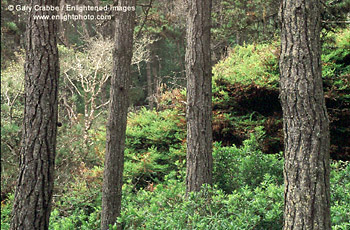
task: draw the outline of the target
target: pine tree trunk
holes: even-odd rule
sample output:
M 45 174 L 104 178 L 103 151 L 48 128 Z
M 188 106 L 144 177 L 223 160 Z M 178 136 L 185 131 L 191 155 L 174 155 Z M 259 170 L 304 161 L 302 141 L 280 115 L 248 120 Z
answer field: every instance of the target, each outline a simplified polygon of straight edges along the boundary
M 157 65 L 158 66 L 157 60 L 154 54 L 153 54 L 152 71 L 153 76 L 152 93 L 153 91 L 152 98 L 152 108 L 153 110 L 154 106 L 158 107 L 157 95 L 159 82 L 158 73 Z
M 60 20 L 59 27 L 59 38 L 62 43 L 66 46 L 68 47 L 69 45 L 69 41 L 66 32 L 66 25 L 63 20 Z M 65 11 L 66 0 L 60 0 L 59 3 L 59 5 L 60 9 L 58 13 L 59 14 L 61 18 L 63 18 L 66 12 Z
M 187 90 L 187 175 L 186 180 L 187 192 L 199 191 L 202 185 L 212 183 L 212 85 L 211 87 L 212 80 L 210 46 L 211 6 L 211 0 L 195 0 L 191 1 L 187 0 L 187 37 L 186 60 Z
M 102 197 L 102 206 L 101 229 L 106 230 L 110 224 L 116 223 L 116 218 L 120 215 L 121 205 L 122 187 L 124 160 L 125 137 L 129 99 L 128 94 L 130 86 L 130 76 L 133 41 L 133 34 L 135 23 L 135 11 L 128 11 L 126 12 L 117 12 L 116 17 L 116 22 L 115 45 L 113 55 L 114 62 L 113 65 L 113 73 L 111 81 L 111 91 L 110 93 L 111 101 L 109 105 L 109 113 L 107 129 L 106 144 L 106 153 L 105 158 Z M 135 0 L 120 0 L 118 5 L 123 6 L 135 6 Z
M 22 143 L 20 154 L 20 167 L 12 214 L 12 219 L 10 229 L 39 230 L 48 229 L 52 198 L 54 181 L 54 164 L 55 160 L 58 104 L 57 98 L 58 94 L 58 87 L 59 69 L 57 43 L 57 35 L 58 29 L 56 20 L 45 20 L 41 19 L 34 20 L 34 15 L 54 15 L 57 11 L 36 11 L 32 10 L 28 16 L 26 36 L 25 91 L 25 102 Z M 32 0 L 29 5 L 51 5 L 55 6 L 59 3 L 55 0 L 48 0 L 44 1 Z
M 151 63 L 149 60 L 146 64 L 147 80 L 147 94 L 149 105 L 149 109 L 152 110 L 153 110 L 153 87 L 152 72 Z
M 320 30 L 320 1 L 316 0 L 297 1 L 283 0 L 281 12 L 282 29 L 280 66 L 281 76 L 280 86 L 284 125 L 285 158 L 284 172 L 285 192 L 284 225 L 284 229 L 331 230 L 330 215 L 330 187 L 329 176 L 330 172 L 329 159 L 329 122 L 325 102 L 322 84 Z

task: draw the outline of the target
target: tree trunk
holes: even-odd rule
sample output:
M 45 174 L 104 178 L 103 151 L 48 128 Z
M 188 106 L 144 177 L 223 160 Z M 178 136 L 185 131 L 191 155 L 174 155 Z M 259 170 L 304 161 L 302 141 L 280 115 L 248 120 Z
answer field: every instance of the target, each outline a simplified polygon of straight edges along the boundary
M 151 63 L 149 60 L 146 64 L 147 80 L 147 96 L 149 105 L 149 109 L 152 110 L 153 110 L 153 89 L 152 72 Z
M 59 69 L 57 43 L 57 34 L 58 28 L 56 20 L 46 20 L 40 19 L 34 20 L 34 16 L 46 15 L 51 16 L 58 12 L 52 11 L 36 11 L 32 10 L 28 16 L 26 36 L 25 91 L 25 102 L 22 143 L 20 154 L 20 167 L 12 214 L 12 219 L 10 229 L 22 229 L 26 230 L 30 229 L 37 230 L 48 229 L 54 181 L 54 169 L 56 142 L 57 125 L 58 103 L 57 99 L 58 93 L 58 87 Z M 32 0 L 29 4 L 33 7 L 36 5 L 51 5 L 56 6 L 58 2 L 54 0 L 38 1 L 40 0 Z
M 69 42 L 68 39 L 66 32 L 66 26 L 64 22 L 63 18 L 65 14 L 65 9 L 66 1 L 64 0 L 60 0 L 59 7 L 60 7 L 59 14 L 61 18 L 60 20 L 59 27 L 59 38 L 62 43 L 67 47 L 69 46 Z
M 113 73 L 111 81 L 111 86 L 108 123 L 107 127 L 106 144 L 106 153 L 105 158 L 102 197 L 102 206 L 101 229 L 108 229 L 108 225 L 116 223 L 116 219 L 120 214 L 122 190 L 122 180 L 124 160 L 125 137 L 127 118 L 127 113 L 129 101 L 128 95 L 130 84 L 130 76 L 133 41 L 133 34 L 135 23 L 135 11 L 128 11 L 126 12 L 117 12 L 116 17 L 116 22 L 115 45 L 113 55 L 114 62 L 113 65 Z M 135 6 L 135 0 L 122 0 L 117 2 L 122 6 Z
M 212 74 L 210 48 L 211 0 L 195 0 L 191 1 L 187 0 L 187 37 L 186 60 L 187 90 L 187 165 L 186 192 L 200 191 L 202 184 L 212 184 L 212 85 Z
M 158 61 L 155 54 L 153 54 L 152 70 L 153 76 L 153 82 L 152 89 L 153 93 L 152 98 L 153 96 L 152 103 L 153 103 L 152 107 L 156 106 L 156 109 L 158 106 L 158 100 L 157 102 L 159 80 L 158 73 L 158 68 L 156 68 L 160 65 L 158 65 Z
M 285 153 L 284 175 L 285 189 L 284 229 L 314 229 L 331 230 L 330 218 L 330 187 L 329 176 L 330 172 L 329 159 L 329 122 L 325 102 L 322 84 L 320 30 L 320 1 L 316 0 L 297 1 L 283 0 L 281 11 L 282 28 L 280 65 L 281 77 L 280 85 L 282 106 L 283 110 Z

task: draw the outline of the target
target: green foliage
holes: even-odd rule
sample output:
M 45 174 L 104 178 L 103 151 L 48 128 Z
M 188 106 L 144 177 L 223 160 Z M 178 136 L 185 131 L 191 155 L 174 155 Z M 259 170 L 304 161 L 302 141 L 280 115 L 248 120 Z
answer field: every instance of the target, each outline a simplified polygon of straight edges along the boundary
M 84 164 L 81 164 L 72 181 L 64 186 L 64 193 L 58 197 L 54 197 L 54 207 L 50 219 L 50 229 L 54 230 L 67 229 L 71 230 L 80 229 L 84 229 L 88 230 L 93 229 L 98 229 L 100 226 L 101 200 L 101 193 L 100 189 L 102 185 L 102 175 L 103 169 L 99 167 L 95 167 L 91 169 L 87 168 Z
M 334 227 L 333 229 L 337 229 L 341 230 L 345 229 L 349 229 L 350 225 L 350 165 L 350 161 L 345 162 L 339 161 L 337 162 L 333 162 L 332 166 L 331 177 L 331 205 L 332 223 Z
M 6 1 L 1 1 L 1 69 L 2 71 L 8 67 L 8 65 L 11 65 L 11 62 L 17 60 L 16 54 L 23 46 L 23 41 L 25 30 L 25 25 L 26 21 L 23 17 L 23 11 L 17 11 L 15 10 L 11 11 L 8 9 L 10 5 L 15 5 L 17 4 L 22 5 L 26 2 L 22 0 L 12 1 L 8 1 L 4 0 Z
M 81 168 L 87 168 L 92 170 L 94 167 L 98 167 L 103 165 L 105 146 L 105 129 L 94 129 L 90 130 L 90 144 L 87 148 L 82 144 L 83 128 L 82 122 L 76 123 L 78 124 L 71 125 L 64 123 L 62 127 L 58 128 L 56 160 L 55 164 L 56 166 L 56 180 L 55 178 L 56 189 L 58 193 L 64 192 L 64 186 L 72 181 L 77 174 L 79 174 Z
M 252 42 L 271 40 L 278 31 L 277 17 L 279 2 L 275 0 L 262 1 L 256 0 L 224 0 L 222 1 L 218 1 L 218 4 L 214 4 L 214 8 L 212 14 L 214 26 L 212 30 L 214 43 L 224 43 L 228 46 L 232 46 L 241 44 L 245 42 L 251 43 Z
M 1 183 L 2 199 L 4 199 L 3 194 L 12 192 L 13 187 L 17 174 L 17 164 L 19 155 L 20 147 L 21 130 L 24 104 L 24 68 L 23 70 L 24 62 L 24 56 L 21 52 L 16 54 L 17 60 L 8 64 L 7 68 L 1 73 Z
M 221 143 L 214 143 L 214 184 L 213 188 L 205 187 L 201 193 L 185 195 L 185 168 L 186 140 L 185 99 L 184 91 L 177 89 L 164 93 L 158 106 L 159 111 L 151 111 L 144 109 L 129 114 L 126 142 L 122 216 L 117 221 L 126 229 L 280 229 L 283 209 L 283 161 L 280 154 L 266 155 L 261 152 L 275 153 L 279 151 L 264 151 L 266 138 L 281 138 L 277 131 L 282 121 L 274 113 L 281 110 L 273 104 L 278 104 L 278 44 L 274 43 L 269 45 L 247 45 L 233 48 L 229 56 L 217 65 L 213 70 L 214 114 L 213 124 L 214 134 Z M 79 82 L 80 64 L 84 66 L 84 75 L 90 77 L 96 73 L 96 79 L 100 79 L 104 73 L 109 74 L 111 66 L 104 66 L 104 70 L 94 70 L 91 57 L 101 57 L 93 54 L 100 49 L 92 47 L 90 55 L 85 49 L 75 50 L 60 46 L 62 82 L 60 91 L 76 116 L 68 117 L 68 107 L 60 104 L 60 117 L 63 121 L 63 126 L 58 129 L 56 184 L 53 209 L 51 217 L 50 229 L 98 229 L 100 224 L 101 191 L 105 142 L 105 112 L 95 122 L 88 131 L 89 138 L 87 147 L 82 144 L 85 122 L 84 107 L 92 94 L 87 93 L 85 98 L 77 95 L 78 90 L 82 95 L 84 90 Z M 13 197 L 13 184 L 16 174 L 23 108 L 23 59 L 12 64 L 3 72 L 1 80 L 2 137 L 2 164 L 1 187 L 5 195 L 1 204 L 1 229 L 8 229 Z M 348 119 L 346 113 L 349 102 L 349 84 L 350 30 L 343 30 L 333 34 L 329 32 L 323 50 L 323 72 L 327 102 L 335 110 L 330 110 L 332 115 L 334 111 L 346 111 L 331 121 L 340 134 L 333 136 L 332 141 L 348 135 Z M 161 61 L 160 75 L 175 76 L 174 66 L 179 67 L 183 47 L 181 41 L 172 40 L 171 35 L 180 35 L 181 29 L 168 26 L 169 19 L 152 11 L 147 31 L 166 38 L 159 42 L 157 52 Z M 339 161 L 332 164 L 331 181 L 331 189 L 332 221 L 334 229 L 348 229 L 350 221 L 350 170 L 349 163 Z M 224 143 L 237 137 L 241 143 L 235 145 Z M 108 92 L 109 84 L 100 86 L 101 91 Z M 165 57 L 180 50 L 171 60 Z M 108 95 L 102 94 L 97 100 L 107 99 Z M 265 134 L 262 130 L 260 126 L 264 126 Z M 159 25 L 166 25 L 161 30 Z
M 61 217 L 58 209 L 53 210 L 51 214 L 50 221 L 50 225 L 49 229 L 52 230 L 61 230 L 63 229 L 68 230 L 72 230 L 79 229 L 84 230 L 99 229 L 100 227 L 100 222 L 99 218 L 101 210 L 99 206 L 99 208 L 95 208 L 93 212 L 89 214 L 88 214 L 83 211 L 76 210 L 76 211 L 72 213 L 68 216 L 66 217 L 62 216 Z
M 128 125 L 126 133 L 125 170 L 124 174 L 126 180 L 131 180 L 138 188 L 143 187 L 155 180 L 162 180 L 164 176 L 173 171 L 179 172 L 177 166 L 183 164 L 183 160 L 185 159 L 184 143 L 185 139 L 185 124 L 181 117 L 177 113 L 176 111 L 166 110 L 158 112 L 154 111 L 149 111 L 144 108 L 137 113 L 130 113 L 128 120 Z
M 178 181 L 170 180 L 163 184 L 156 186 L 153 191 L 147 191 L 141 190 L 136 194 L 124 195 L 122 214 L 118 221 L 122 225 L 124 229 L 136 229 L 140 228 L 147 229 L 252 229 L 254 226 L 257 229 L 280 229 L 282 214 L 282 200 L 283 194 L 282 187 L 273 185 L 267 176 L 259 188 L 251 190 L 247 187 L 228 195 L 221 190 L 216 188 L 204 187 L 202 191 L 196 194 L 190 193 L 187 199 L 184 195 L 185 187 L 184 183 L 179 183 Z
M 229 195 L 216 186 L 212 188 L 206 187 L 199 194 L 189 194 L 189 198 L 185 198 L 185 184 L 181 181 L 170 179 L 147 190 L 141 190 L 136 193 L 132 192 L 132 188 L 129 184 L 124 187 L 124 195 L 122 213 L 118 221 L 124 229 L 242 229 L 268 229 L 275 230 L 281 229 L 283 214 L 283 186 L 281 182 L 284 176 L 278 172 L 282 169 L 276 166 L 283 163 L 278 155 L 270 155 L 269 159 L 277 164 L 262 161 L 258 162 L 266 166 L 265 170 L 252 167 L 244 171 L 236 181 L 243 186 L 233 190 Z M 350 223 L 349 204 L 350 167 L 348 163 L 333 163 L 331 177 L 332 203 L 332 217 L 333 229 L 347 229 Z M 251 161 L 237 154 L 227 161 L 239 162 L 243 165 Z M 253 174 L 261 180 L 252 185 L 249 181 Z M 252 137 L 247 146 L 253 147 L 256 140 Z M 217 152 L 226 151 L 227 147 L 217 146 Z M 251 156 L 260 157 L 260 152 L 252 150 Z M 214 158 L 217 163 L 218 154 Z M 229 177 L 227 183 L 232 181 Z
M 232 86 L 238 83 L 244 86 L 254 84 L 264 87 L 277 88 L 278 86 L 279 74 L 278 62 L 279 54 L 279 42 L 275 42 L 270 44 L 253 44 L 241 46 L 235 46 L 229 53 L 227 57 L 214 66 L 213 71 L 213 92 L 215 93 L 224 94 L 225 89 L 220 87 L 219 81 L 229 82 Z M 330 80 L 334 81 L 336 85 L 339 85 L 338 80 L 338 76 L 343 76 L 343 87 L 349 87 L 349 82 L 346 80 L 350 72 L 350 67 L 349 63 L 350 55 L 350 29 L 344 29 L 337 32 L 329 32 L 324 39 L 326 41 L 323 46 L 322 54 L 323 70 L 323 78 L 326 80 Z
M 4 230 L 8 230 L 10 227 L 11 216 L 12 206 L 14 198 L 14 196 L 12 193 L 7 199 L 2 201 L 1 204 L 1 229 Z
M 283 192 L 281 168 L 276 166 L 283 163 L 278 155 L 269 155 L 267 159 L 261 157 L 257 144 L 262 133 L 258 131 L 256 135 L 252 135 L 250 139 L 239 150 L 243 152 L 249 149 L 249 157 L 242 157 L 243 153 L 239 155 L 236 147 L 231 147 L 234 153 L 226 160 L 231 166 L 236 162 L 246 166 L 237 168 L 243 172 L 232 182 L 241 185 L 228 194 L 219 187 L 220 183 L 212 187 L 204 186 L 201 192 L 196 194 L 192 193 L 185 197 L 185 184 L 183 178 L 176 179 L 170 175 L 165 176 L 163 183 L 151 184 L 146 188 L 135 192 L 133 184 L 128 183 L 123 185 L 122 213 L 117 222 L 125 229 L 242 229 L 277 230 L 281 229 L 283 214 Z M 50 221 L 50 229 L 98 229 L 100 224 L 101 193 L 100 188 L 102 168 L 95 168 L 91 170 L 82 166 L 79 175 L 74 182 L 65 186 L 66 194 L 56 197 Z M 332 229 L 344 230 L 348 229 L 350 221 L 350 166 L 349 162 L 340 162 L 332 162 L 331 181 L 331 201 Z M 9 219 L 13 196 L 7 201 L 2 203 L 1 229 L 8 229 L 10 219 Z M 217 143 L 214 158 L 215 165 L 225 167 L 218 153 L 228 152 L 229 147 L 222 147 Z M 255 167 L 252 166 L 252 158 L 257 159 Z M 258 178 L 251 184 L 252 175 Z M 227 178 L 227 184 L 231 182 L 232 178 Z M 262 164 L 261 169 L 258 164 Z
M 268 45 L 250 45 L 234 47 L 227 57 L 213 67 L 213 100 L 214 118 L 213 122 L 214 132 L 214 140 L 221 141 L 224 145 L 241 144 L 243 140 L 248 138 L 251 131 L 257 126 L 264 126 L 267 133 L 267 137 L 264 142 L 264 153 L 273 153 L 282 151 L 283 144 L 282 127 L 282 110 L 278 98 L 279 92 L 278 88 L 279 70 L 278 66 L 279 50 L 278 41 Z M 331 123 L 330 129 L 331 133 L 331 155 L 333 159 L 349 159 L 350 122 L 348 118 L 350 114 L 350 34 L 350 29 L 340 29 L 335 32 L 329 32 L 323 37 L 322 56 L 322 67 L 323 83 L 327 107 Z
M 337 33 L 328 33 L 324 39 L 328 42 L 326 42 L 323 47 L 323 51 L 322 60 L 324 64 L 324 69 L 326 68 L 327 71 L 323 72 L 324 77 L 328 78 L 333 76 L 328 73 L 328 69 L 335 69 L 333 73 L 338 74 L 342 72 L 349 73 L 350 68 L 346 60 L 350 54 L 350 29 L 346 30 L 342 30 Z
M 329 33 L 324 38 L 325 41 L 323 47 L 322 62 L 324 83 L 324 87 L 326 102 L 331 123 L 330 127 L 331 135 L 331 143 L 333 152 L 337 152 L 332 157 L 336 159 L 350 160 L 350 154 L 349 148 L 350 144 L 350 122 L 349 118 L 350 114 L 350 29 L 344 29 L 333 33 Z
M 213 179 L 218 187 L 227 193 L 231 193 L 236 190 L 243 187 L 255 188 L 263 181 L 265 176 L 268 174 L 270 179 L 276 184 L 281 185 L 283 184 L 283 165 L 282 161 L 276 157 L 278 155 L 270 155 L 262 153 L 259 149 L 259 144 L 264 134 L 262 127 L 256 128 L 256 133 L 251 135 L 250 139 L 244 140 L 242 148 L 237 148 L 236 146 L 228 147 L 221 147 L 220 143 L 216 143 L 214 147 L 213 156 L 214 160 Z
M 277 43 L 270 45 L 259 44 L 257 45 L 253 44 L 244 46 L 235 46 L 230 52 L 227 58 L 221 61 L 213 67 L 213 92 L 219 92 L 223 89 L 216 89 L 218 81 L 226 81 L 232 84 L 239 83 L 243 85 L 248 85 L 254 83 L 254 84 L 266 87 L 276 87 L 279 79 L 278 72 L 278 60 L 276 55 L 278 51 Z
M 274 136 L 280 125 L 279 118 L 274 112 L 281 110 L 278 98 L 278 83 L 279 79 L 278 56 L 279 49 L 277 42 L 269 45 L 261 44 L 257 45 L 237 46 L 232 50 L 228 56 L 213 67 L 213 104 L 214 116 L 213 120 L 214 140 L 230 146 L 231 144 L 241 145 L 244 139 L 249 138 L 249 134 L 258 126 L 264 126 L 268 134 L 264 144 L 266 147 L 263 149 L 265 153 L 273 153 L 281 151 L 279 148 L 281 144 L 279 140 Z
M 276 110 L 281 111 L 278 99 L 278 87 L 279 73 L 277 52 L 279 52 L 277 43 L 267 45 L 257 45 L 237 46 L 230 52 L 229 56 L 213 67 L 213 102 L 214 118 L 213 123 L 215 141 L 221 141 L 226 145 L 230 145 L 234 144 L 239 145 L 243 143 L 241 142 L 249 137 L 249 133 L 253 131 L 256 126 L 265 126 L 266 131 L 270 134 L 270 130 L 276 129 L 276 125 L 279 126 L 278 120 L 272 127 L 268 124 L 269 118 Z M 263 150 L 271 154 L 276 148 L 268 148 Z M 278 145 L 272 137 L 268 144 L 273 145 Z
M 169 150 L 170 145 L 179 144 L 184 138 L 183 128 L 185 124 L 179 124 L 180 119 L 177 115 L 176 111 L 167 110 L 158 112 L 156 111 L 150 111 L 144 108 L 138 113 L 130 113 L 128 120 L 127 136 L 126 145 L 130 148 L 135 149 L 146 149 L 153 146 L 157 147 L 160 151 L 165 151 Z
M 339 100 L 344 101 L 349 104 L 350 102 L 350 37 L 350 29 L 345 30 L 341 30 L 336 33 L 328 33 L 324 39 L 327 41 L 323 47 L 322 59 L 323 65 L 323 77 L 325 80 L 326 94 L 333 100 Z
M 15 22 L 9 22 L 4 26 L 9 27 L 7 28 L 17 33 L 18 31 L 19 33 L 19 30 Z
M 330 0 L 326 0 L 322 2 L 322 4 L 323 8 L 321 12 L 322 22 L 323 20 L 322 26 L 327 32 L 336 30 L 338 28 L 344 28 L 349 25 L 346 23 L 341 23 L 349 19 L 350 5 L 350 0 L 340 0 L 336 1 Z

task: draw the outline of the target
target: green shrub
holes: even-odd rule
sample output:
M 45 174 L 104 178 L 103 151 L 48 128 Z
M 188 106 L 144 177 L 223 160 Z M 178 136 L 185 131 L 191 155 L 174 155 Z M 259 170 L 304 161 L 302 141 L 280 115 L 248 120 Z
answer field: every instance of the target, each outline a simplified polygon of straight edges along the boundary
M 1 200 L 5 199 L 8 193 L 13 193 L 13 190 L 18 171 L 19 155 L 21 143 L 21 138 L 23 118 L 24 103 L 24 71 L 23 67 L 25 58 L 23 53 L 16 53 L 16 62 L 14 61 L 8 64 L 7 68 L 1 72 Z
M 50 219 L 50 229 L 52 230 L 69 229 L 67 230 L 83 229 L 87 230 L 92 229 L 100 229 L 101 198 L 102 196 L 101 192 L 103 168 L 99 167 L 95 167 L 92 169 L 87 168 L 83 163 L 77 171 L 77 172 L 72 181 L 61 188 L 64 192 L 60 196 L 54 197 L 53 204 L 53 208 Z
M 1 202 L 1 230 L 8 230 L 10 227 L 11 216 L 12 206 L 14 198 L 14 195 L 12 194 L 10 195 L 9 195 L 7 199 L 2 201 Z
M 224 145 L 229 146 L 233 145 L 240 146 L 244 140 L 249 138 L 249 134 L 258 126 L 264 126 L 268 134 L 263 142 L 264 148 L 262 149 L 264 153 L 275 153 L 282 150 L 282 144 L 280 132 L 281 122 L 281 108 L 278 96 L 279 69 L 278 65 L 279 47 L 278 41 L 270 44 L 254 44 L 234 47 L 226 58 L 214 66 L 213 71 L 213 104 L 214 116 L 213 123 L 214 131 L 213 136 L 215 141 L 220 142 Z
M 264 135 L 262 127 L 256 128 L 256 133 L 251 134 L 250 139 L 244 141 L 243 145 L 240 149 L 235 146 L 229 147 L 222 147 L 218 142 L 214 146 L 213 156 L 214 162 L 213 177 L 214 183 L 218 185 L 218 187 L 228 193 L 230 193 L 237 189 L 247 186 L 250 188 L 255 188 L 264 180 L 264 176 L 267 174 L 274 180 L 275 184 L 279 185 L 283 184 L 283 162 L 280 158 L 280 155 L 271 155 L 262 153 L 259 147 L 259 142 Z
M 161 151 L 168 151 L 171 146 L 181 143 L 185 138 L 184 131 L 185 124 L 181 124 L 180 121 L 181 121 L 176 111 L 166 110 L 160 112 L 147 110 L 148 109 L 144 108 L 137 113 L 130 113 L 128 120 L 127 137 L 126 144 L 128 148 L 138 150 L 144 150 L 150 147 L 155 147 Z
M 331 184 L 331 210 L 333 229 L 345 230 L 350 228 L 350 168 L 350 162 L 336 161 L 332 163 L 332 167 L 330 180 Z
M 70 216 L 60 216 L 60 213 L 58 209 L 53 210 L 51 214 L 50 220 L 50 224 L 49 229 L 52 230 L 74 230 L 79 229 L 84 230 L 99 229 L 100 227 L 100 215 L 101 209 L 102 208 L 98 207 L 96 209 L 95 207 L 92 213 L 88 214 L 82 210 L 77 210 L 69 215 Z
M 350 81 L 349 83 L 350 75 L 350 29 L 346 29 L 336 33 L 328 33 L 325 39 L 328 41 L 324 44 L 322 52 L 323 72 L 323 77 L 325 80 L 325 82 L 328 93 L 332 93 L 331 96 L 333 100 L 338 99 L 346 100 L 349 104 L 350 98 L 349 94 L 350 90 Z M 336 90 L 336 94 L 331 92 Z
M 179 116 L 176 110 L 152 111 L 143 109 L 137 113 L 130 113 L 128 120 L 128 125 L 126 133 L 125 168 L 124 175 L 124 179 L 135 184 L 135 188 L 145 188 L 149 183 L 162 181 L 165 175 L 176 173 L 179 174 L 185 159 L 185 124 L 183 118 Z M 177 167 L 182 164 L 181 168 Z
M 135 194 L 124 195 L 122 213 L 118 221 L 125 229 L 225 229 L 280 229 L 282 219 L 283 191 L 282 186 L 276 186 L 270 178 L 266 176 L 264 181 L 259 188 L 253 189 L 246 187 L 236 191 L 229 195 L 225 194 L 221 189 L 206 187 L 198 194 L 190 193 L 187 199 L 184 195 L 185 191 L 185 184 L 174 180 L 170 180 L 163 184 L 157 185 L 153 191 L 148 191 L 142 190 Z
M 222 147 L 216 142 L 214 149 L 214 178 L 215 188 L 205 187 L 200 194 L 190 194 L 188 198 L 185 197 L 185 184 L 180 180 L 176 180 L 169 175 L 165 177 L 165 181 L 134 193 L 131 184 L 125 185 L 124 189 L 122 214 L 118 221 L 125 229 L 248 229 L 280 229 L 283 213 L 282 162 L 277 155 L 263 155 L 259 149 L 259 141 L 265 133 L 259 128 L 241 148 L 234 147 Z M 227 194 L 223 190 L 232 193 Z M 235 177 L 230 176 L 236 173 Z
M 278 87 L 279 71 L 278 62 L 279 54 L 278 41 L 268 45 L 247 45 L 234 47 L 227 57 L 213 67 L 213 80 L 214 140 L 220 141 L 227 146 L 234 144 L 241 145 L 243 140 L 249 138 L 249 134 L 257 125 L 263 125 L 268 135 L 264 143 L 263 152 L 268 153 L 279 152 L 283 150 L 282 117 L 282 111 L 278 97 L 279 93 Z M 349 116 L 350 109 L 350 29 L 341 29 L 335 32 L 331 32 L 326 35 L 322 48 L 322 67 L 323 83 L 327 107 L 330 119 L 331 145 L 331 155 L 332 159 L 350 160 L 349 148 L 350 130 Z M 240 122 L 253 115 L 256 119 L 251 119 L 246 122 Z
M 279 79 L 278 60 L 277 56 L 278 52 L 278 43 L 268 45 L 264 44 L 254 44 L 234 47 L 230 52 L 228 56 L 213 67 L 213 89 L 216 90 L 215 86 L 217 81 L 224 80 L 229 82 L 232 84 L 239 83 L 243 85 L 248 85 L 253 83 L 265 87 L 276 87 Z
M 125 229 L 232 229 L 247 230 L 252 229 L 267 230 L 277 230 L 281 229 L 283 218 L 283 186 L 276 181 L 276 174 L 270 169 L 270 173 L 252 167 L 245 173 L 250 175 L 254 174 L 261 179 L 253 185 L 243 181 L 237 181 L 242 186 L 228 194 L 216 185 L 212 187 L 204 186 L 201 192 L 196 194 L 192 193 L 186 199 L 185 192 L 185 184 L 183 179 L 175 179 L 166 175 L 163 182 L 135 192 L 133 184 L 125 184 L 123 188 L 122 211 L 121 215 L 118 219 L 118 223 Z M 50 221 L 50 230 L 67 229 L 98 229 L 100 224 L 101 200 L 100 186 L 89 181 L 89 177 L 94 176 L 94 172 L 85 171 L 86 178 L 83 177 L 71 184 L 64 196 L 56 197 Z M 349 228 L 350 218 L 349 212 L 350 208 L 350 162 L 333 162 L 331 174 L 331 203 L 332 229 L 344 230 Z M 12 198 L 2 203 L 1 222 L 1 229 L 9 229 L 10 217 L 13 195 Z M 260 155 L 258 151 L 252 151 L 256 147 L 254 138 L 250 138 L 251 143 L 246 143 L 244 148 L 251 147 L 251 155 Z M 271 155 L 270 161 L 280 162 L 279 156 Z M 216 146 L 218 152 L 222 151 L 228 147 Z M 101 168 L 95 168 L 96 173 L 100 172 Z M 234 153 L 237 158 L 242 157 Z M 248 178 L 243 175 L 242 180 Z M 267 162 L 259 162 L 265 165 Z

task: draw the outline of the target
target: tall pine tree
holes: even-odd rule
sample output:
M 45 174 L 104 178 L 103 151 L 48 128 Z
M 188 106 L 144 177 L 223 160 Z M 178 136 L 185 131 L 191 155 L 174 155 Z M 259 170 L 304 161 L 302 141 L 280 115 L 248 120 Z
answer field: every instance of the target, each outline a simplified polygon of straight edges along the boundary
M 106 141 L 106 151 L 104 169 L 102 197 L 102 205 L 101 228 L 103 230 L 109 229 L 109 225 L 116 224 L 116 219 L 120 214 L 121 207 L 122 187 L 124 160 L 125 138 L 127 119 L 127 114 L 129 102 L 130 75 L 133 44 L 133 35 L 135 24 L 135 11 L 128 11 L 124 12 L 120 11 L 116 13 L 115 30 L 115 41 L 113 55 L 114 62 L 113 65 L 113 73 L 111 81 L 111 85 L 108 123 Z M 120 6 L 131 6 L 136 7 L 136 0 L 121 0 L 116 2 Z
M 321 22 L 320 15 L 321 2 L 317 0 L 282 0 L 281 16 L 282 28 L 280 66 L 281 77 L 280 82 L 280 94 L 283 111 L 283 118 L 285 150 L 284 178 L 285 186 L 284 230 L 295 229 L 313 229 L 331 230 L 330 215 L 330 187 L 329 176 L 330 172 L 329 157 L 329 122 L 325 102 L 322 84 L 321 61 L 320 26 Z
M 199 191 L 202 185 L 212 183 L 212 100 L 212 70 L 210 48 L 211 9 L 211 0 L 187 0 L 187 36 L 186 59 L 187 91 L 187 165 L 186 187 L 187 192 Z
M 54 11 L 37 11 L 33 10 L 29 12 L 26 30 L 26 52 L 25 75 L 25 101 L 22 144 L 20 154 L 20 165 L 18 181 L 16 189 L 10 229 L 36 229 L 41 230 L 48 229 L 52 198 L 54 181 L 54 168 L 56 148 L 57 119 L 58 109 L 58 90 L 59 68 L 57 41 L 57 21 L 49 19 L 37 18 L 34 17 L 46 16 L 51 17 L 58 12 Z M 37 5 L 57 6 L 57 0 L 31 0 L 29 4 L 32 8 Z

